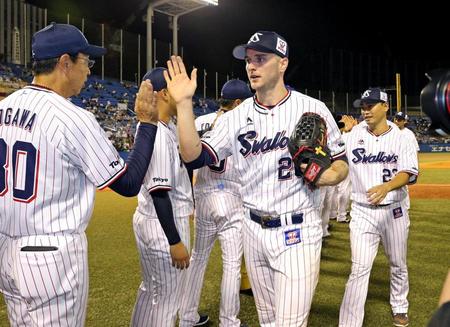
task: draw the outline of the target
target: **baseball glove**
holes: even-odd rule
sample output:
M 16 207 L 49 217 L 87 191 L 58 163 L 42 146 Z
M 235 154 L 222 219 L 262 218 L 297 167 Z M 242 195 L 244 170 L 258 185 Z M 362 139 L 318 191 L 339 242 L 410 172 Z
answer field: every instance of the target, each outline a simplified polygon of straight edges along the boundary
M 322 174 L 331 164 L 331 158 L 329 149 L 327 147 L 327 130 L 325 121 L 317 114 L 311 112 L 307 112 L 302 115 L 289 139 L 288 148 L 296 167 L 300 168 L 300 164 L 307 164 L 306 168 L 302 174 L 304 180 L 306 184 L 312 187 L 315 187 L 318 180 Z

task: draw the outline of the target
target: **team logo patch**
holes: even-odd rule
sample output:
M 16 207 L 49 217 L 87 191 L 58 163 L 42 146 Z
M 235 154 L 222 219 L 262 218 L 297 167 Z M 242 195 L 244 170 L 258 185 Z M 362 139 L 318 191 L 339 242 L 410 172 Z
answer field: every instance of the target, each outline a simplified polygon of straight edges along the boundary
M 394 219 L 395 219 L 399 218 L 403 216 L 402 209 L 401 207 L 397 207 L 399 208 L 394 208 L 393 211 Z
M 288 246 L 290 246 L 301 242 L 300 233 L 300 229 L 295 229 L 293 230 L 285 231 L 285 244 Z
M 277 44 L 276 49 L 281 53 L 284 55 L 286 55 L 287 47 L 287 43 L 283 40 L 279 38 L 277 38 Z

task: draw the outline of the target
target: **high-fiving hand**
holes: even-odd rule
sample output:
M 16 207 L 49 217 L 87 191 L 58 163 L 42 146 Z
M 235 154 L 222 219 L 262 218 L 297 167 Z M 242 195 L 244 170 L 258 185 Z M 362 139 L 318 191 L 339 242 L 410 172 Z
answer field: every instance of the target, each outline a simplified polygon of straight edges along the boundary
M 197 69 L 195 68 L 191 71 L 191 76 L 189 77 L 186 71 L 186 69 L 181 57 L 177 56 L 171 56 L 171 60 L 167 60 L 167 66 L 168 70 L 163 72 L 167 84 L 167 88 L 170 94 L 174 101 L 178 104 L 184 101 L 191 101 L 196 89 L 197 85 Z
M 158 110 L 156 105 L 157 99 L 156 94 L 153 90 L 153 86 L 149 80 L 146 80 L 141 83 L 139 90 L 136 96 L 135 107 L 135 111 L 137 118 L 140 122 L 157 124 L 158 120 Z

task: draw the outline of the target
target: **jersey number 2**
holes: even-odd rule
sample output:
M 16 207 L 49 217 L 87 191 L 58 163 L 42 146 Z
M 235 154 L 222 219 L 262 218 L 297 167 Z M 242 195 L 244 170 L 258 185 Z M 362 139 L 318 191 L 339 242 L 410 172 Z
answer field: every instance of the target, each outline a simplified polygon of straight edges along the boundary
M 37 174 L 39 166 L 39 152 L 31 143 L 19 141 L 16 141 L 12 149 L 13 198 L 15 201 L 28 203 L 34 200 L 36 196 L 37 180 Z M 9 151 L 8 146 L 4 139 L 0 138 L 0 196 L 4 196 L 9 190 L 7 182 L 9 169 Z
M 388 169 L 383 169 L 383 174 L 382 179 L 383 177 L 383 183 L 389 182 L 392 178 L 397 172 L 397 169 L 393 168 L 392 171 Z
M 293 163 L 291 158 L 287 157 L 279 159 L 278 164 L 279 164 L 278 171 L 278 179 L 281 180 L 286 180 L 291 179 L 292 174 L 291 172 L 293 164 L 294 166 L 295 172 L 295 176 L 300 177 L 302 176 L 301 172 L 299 167 L 296 167 Z

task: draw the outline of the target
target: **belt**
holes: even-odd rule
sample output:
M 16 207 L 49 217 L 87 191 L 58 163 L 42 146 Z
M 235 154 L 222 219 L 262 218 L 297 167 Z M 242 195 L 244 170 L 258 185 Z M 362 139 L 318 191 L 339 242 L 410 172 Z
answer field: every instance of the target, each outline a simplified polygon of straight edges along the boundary
M 303 213 L 297 214 L 289 214 L 291 213 L 280 215 L 282 216 L 274 217 L 266 215 L 260 216 L 250 211 L 249 215 L 250 215 L 251 220 L 259 224 L 264 228 L 275 228 L 288 225 L 295 224 L 299 224 L 303 222 Z
M 363 203 L 359 203 L 360 205 L 371 208 L 374 209 L 372 208 L 377 208 L 386 207 L 391 205 L 394 203 L 386 204 L 381 204 L 375 205 Z

